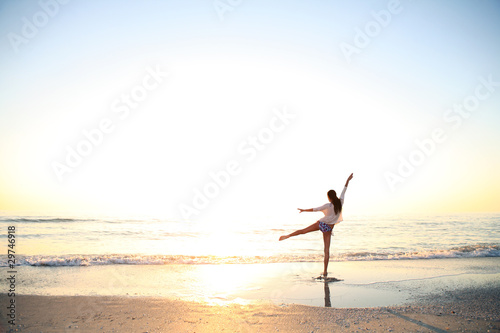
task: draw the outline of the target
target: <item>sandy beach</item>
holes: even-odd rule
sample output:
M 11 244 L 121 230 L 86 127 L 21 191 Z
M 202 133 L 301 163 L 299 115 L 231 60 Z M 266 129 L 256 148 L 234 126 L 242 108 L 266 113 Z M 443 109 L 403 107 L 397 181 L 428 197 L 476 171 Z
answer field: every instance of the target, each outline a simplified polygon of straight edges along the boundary
M 0 294 L 3 331 L 28 332 L 235 332 L 500 332 L 500 292 L 498 258 L 476 258 L 477 259 L 398 260 L 363 262 L 332 262 L 332 269 L 342 281 L 330 283 L 317 282 L 311 277 L 322 263 L 301 263 L 229 265 L 132 265 L 77 267 L 19 267 L 19 293 L 16 297 L 16 326 L 8 326 L 5 308 L 10 300 L 7 294 Z
M 147 297 L 103 297 L 81 296 L 18 296 L 19 320 L 13 331 L 28 332 L 223 332 L 430 332 L 500 332 L 499 289 L 494 289 L 472 290 L 442 296 L 434 301 L 402 307 L 337 309 L 290 304 L 277 305 L 267 302 L 255 302 L 248 304 L 209 305 L 205 303 Z M 2 304 L 5 304 L 5 296 L 2 296 Z

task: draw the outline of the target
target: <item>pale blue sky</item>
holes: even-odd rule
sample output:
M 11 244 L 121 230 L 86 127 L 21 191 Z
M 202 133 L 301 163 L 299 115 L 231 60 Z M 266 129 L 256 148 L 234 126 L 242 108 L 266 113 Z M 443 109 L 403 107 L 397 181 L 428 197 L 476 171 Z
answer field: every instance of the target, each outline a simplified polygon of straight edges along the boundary
M 349 194 L 353 214 L 384 211 L 419 212 L 424 206 L 430 211 L 468 211 L 499 210 L 498 201 L 500 178 L 491 172 L 500 168 L 500 138 L 500 86 L 455 131 L 442 118 L 446 110 L 473 93 L 482 76 L 500 82 L 500 4 L 496 1 L 399 1 L 400 13 L 391 15 L 390 22 L 348 64 L 340 48 L 341 43 L 354 44 L 355 30 L 374 20 L 371 13 L 386 10 L 391 1 L 243 1 L 220 19 L 212 1 L 71 1 L 60 8 L 27 44 L 20 44 L 16 53 L 9 40 L 9 33 L 22 34 L 24 16 L 31 22 L 46 1 L 8 1 L 0 4 L 0 116 L 2 179 L 7 185 L 0 191 L 1 210 L 111 212 L 157 214 L 177 219 L 179 203 L 191 203 L 194 191 L 210 181 L 207 173 L 217 171 L 233 158 L 241 161 L 243 170 L 211 203 L 199 218 L 235 217 L 252 205 L 251 215 L 280 217 L 296 208 L 323 204 L 329 187 L 340 190 L 350 171 L 356 176 Z M 64 160 L 66 146 L 75 147 L 84 137 L 81 132 L 96 127 L 102 119 L 110 117 L 117 126 L 61 183 L 55 175 L 51 163 Z M 444 128 L 449 138 L 392 192 L 383 174 L 397 170 L 399 156 L 408 156 L 415 148 L 414 141 L 428 138 L 436 127 Z M 269 124 L 273 108 L 285 105 L 297 116 L 252 162 L 246 163 L 236 149 L 250 135 L 254 135 Z M 147 68 L 159 66 L 170 73 L 168 78 L 123 122 L 111 110 L 112 102 L 141 82 Z

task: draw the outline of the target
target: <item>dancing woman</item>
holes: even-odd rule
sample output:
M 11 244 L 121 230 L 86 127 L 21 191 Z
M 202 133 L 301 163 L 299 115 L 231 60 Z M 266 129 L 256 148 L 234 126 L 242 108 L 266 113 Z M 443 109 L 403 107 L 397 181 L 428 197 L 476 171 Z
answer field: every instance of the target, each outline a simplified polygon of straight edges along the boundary
M 339 199 L 337 196 L 335 191 L 331 190 L 326 193 L 330 202 L 316 208 L 308 209 L 298 209 L 299 213 L 319 211 L 323 212 L 325 216 L 311 225 L 303 229 L 298 230 L 290 234 L 281 236 L 279 239 L 281 241 L 293 236 L 295 236 L 319 230 L 323 231 L 324 251 L 324 267 L 323 278 L 327 278 L 327 269 L 329 261 L 329 251 L 332 231 L 335 224 L 343 221 L 342 214 L 342 206 L 344 202 L 344 196 L 350 180 L 354 177 L 352 173 L 347 180 Z

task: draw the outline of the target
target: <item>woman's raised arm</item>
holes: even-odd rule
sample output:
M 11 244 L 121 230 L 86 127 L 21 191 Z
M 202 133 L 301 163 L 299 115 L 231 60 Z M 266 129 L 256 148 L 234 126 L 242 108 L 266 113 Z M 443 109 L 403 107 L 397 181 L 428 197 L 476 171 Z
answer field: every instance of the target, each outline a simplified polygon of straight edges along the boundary
M 351 173 L 351 174 L 348 178 L 346 182 L 345 187 L 347 187 L 349 183 L 349 182 L 353 177 L 353 173 Z

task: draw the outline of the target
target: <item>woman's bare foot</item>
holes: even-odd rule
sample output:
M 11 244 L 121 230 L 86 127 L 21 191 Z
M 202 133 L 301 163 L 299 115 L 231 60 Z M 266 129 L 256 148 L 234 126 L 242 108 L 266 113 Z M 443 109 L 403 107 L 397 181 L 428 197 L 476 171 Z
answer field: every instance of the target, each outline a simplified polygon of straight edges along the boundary
M 284 235 L 280 237 L 279 240 L 280 241 L 284 240 L 290 237 L 289 235 Z

